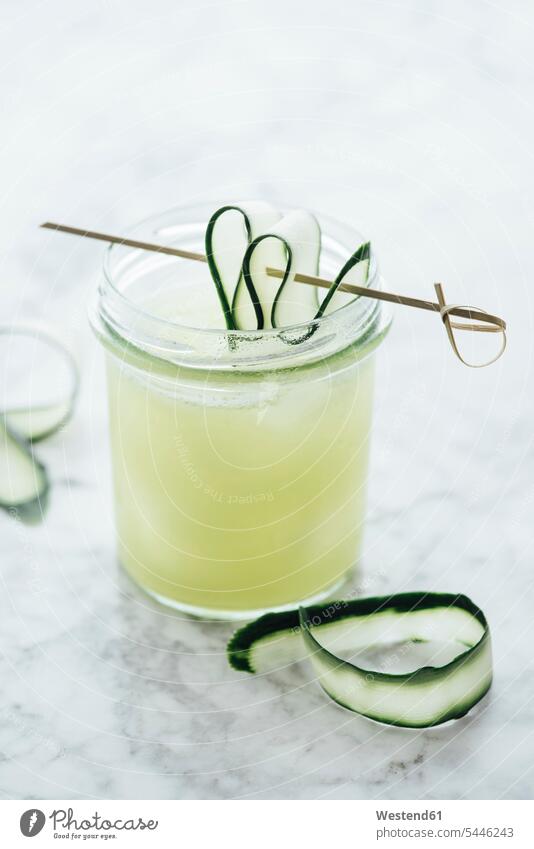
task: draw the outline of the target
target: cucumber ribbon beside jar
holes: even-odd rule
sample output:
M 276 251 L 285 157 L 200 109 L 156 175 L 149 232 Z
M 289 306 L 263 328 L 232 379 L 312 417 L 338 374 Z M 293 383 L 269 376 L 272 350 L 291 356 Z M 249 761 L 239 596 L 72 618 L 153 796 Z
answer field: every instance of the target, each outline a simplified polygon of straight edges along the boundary
M 227 645 L 230 665 L 236 670 L 259 674 L 271 672 L 298 661 L 309 659 L 324 691 L 338 704 L 371 719 L 390 725 L 417 728 L 434 726 L 465 716 L 489 690 L 492 680 L 492 658 L 489 626 L 483 613 L 466 595 L 426 592 L 412 592 L 327 603 L 278 613 L 269 613 L 238 630 Z M 357 655 L 368 648 L 410 642 L 429 642 L 454 643 L 459 650 L 454 659 L 443 665 L 428 665 L 400 674 L 371 670 L 343 657 Z
M 79 379 L 78 370 L 72 354 L 64 344 L 47 331 L 29 326 L 7 326 L 0 326 L 0 339 L 7 344 L 7 352 L 2 356 L 3 368 L 2 393 L 0 403 L 0 507 L 25 523 L 34 523 L 42 520 L 47 506 L 50 484 L 46 468 L 36 455 L 34 446 L 57 432 L 70 419 L 78 391 Z M 23 367 L 23 357 L 32 354 L 32 364 L 45 369 L 54 387 L 51 397 L 35 401 L 35 396 L 42 387 L 32 367 Z M 27 393 L 22 395 L 22 402 L 11 402 L 11 394 L 22 387 Z M 9 361 L 20 364 L 17 374 L 6 377 Z M 17 352 L 17 343 L 21 344 L 21 350 Z

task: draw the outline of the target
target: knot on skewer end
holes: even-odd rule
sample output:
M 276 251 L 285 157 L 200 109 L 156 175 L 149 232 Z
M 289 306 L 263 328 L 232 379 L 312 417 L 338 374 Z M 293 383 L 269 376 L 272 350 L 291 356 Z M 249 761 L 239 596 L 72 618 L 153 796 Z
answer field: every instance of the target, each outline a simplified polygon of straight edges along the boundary
M 439 306 L 439 313 L 446 330 L 448 338 L 454 353 L 463 364 L 471 368 L 480 368 L 485 367 L 497 361 L 505 351 L 507 343 L 506 330 L 506 323 L 501 319 L 488 313 L 481 309 L 464 305 L 446 304 L 442 283 L 434 283 Z M 471 363 L 462 356 L 458 347 L 455 336 L 454 330 L 474 332 L 501 333 L 501 345 L 494 357 L 480 363 Z M 452 321 L 450 316 L 458 316 L 470 320 L 465 322 Z

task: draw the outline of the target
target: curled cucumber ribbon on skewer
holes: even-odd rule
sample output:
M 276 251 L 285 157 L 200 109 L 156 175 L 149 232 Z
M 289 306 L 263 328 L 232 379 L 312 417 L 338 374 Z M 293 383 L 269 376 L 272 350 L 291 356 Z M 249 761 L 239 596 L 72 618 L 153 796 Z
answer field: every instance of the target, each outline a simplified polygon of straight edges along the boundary
M 329 603 L 277 613 L 267 614 L 237 631 L 228 644 L 228 658 L 233 669 L 259 674 L 270 672 L 297 661 L 310 660 L 323 690 L 341 706 L 381 723 L 412 728 L 430 727 L 465 716 L 489 690 L 492 680 L 492 657 L 489 627 L 483 612 L 466 596 L 441 593 L 412 592 L 400 594 Z M 459 651 L 449 663 L 436 666 L 426 665 L 404 674 L 394 674 L 365 668 L 343 657 L 356 655 L 367 649 L 408 642 L 434 642 L 454 645 Z
M 323 298 L 319 301 L 318 290 L 312 286 L 302 286 L 295 281 L 295 274 L 318 275 L 321 250 L 321 231 L 317 220 L 311 212 L 299 209 L 282 214 L 269 204 L 257 201 L 224 206 L 213 214 L 207 226 L 205 238 L 206 256 L 228 330 L 265 330 L 305 324 L 321 317 L 350 302 L 355 296 L 338 290 L 342 282 L 366 286 L 368 280 L 371 252 L 369 243 L 362 244 L 347 261 Z M 268 267 L 280 268 L 285 272 L 277 286 L 267 271 Z M 309 334 L 301 334 L 293 342 L 306 339 Z

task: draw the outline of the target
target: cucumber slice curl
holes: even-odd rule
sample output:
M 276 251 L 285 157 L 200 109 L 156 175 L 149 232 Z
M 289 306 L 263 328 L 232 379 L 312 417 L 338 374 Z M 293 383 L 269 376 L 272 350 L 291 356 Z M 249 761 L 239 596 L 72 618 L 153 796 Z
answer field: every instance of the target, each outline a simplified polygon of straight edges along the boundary
M 228 660 L 234 669 L 251 673 L 267 673 L 288 664 L 309 659 L 325 692 L 338 704 L 352 711 L 384 724 L 413 728 L 430 727 L 465 716 L 489 690 L 492 680 L 492 659 L 489 627 L 483 612 L 466 596 L 441 593 L 414 592 L 336 602 L 265 615 L 237 631 L 228 643 Z M 367 648 L 405 641 L 423 642 L 435 640 L 454 644 L 461 650 L 453 660 L 441 666 L 427 665 L 403 674 L 374 671 L 344 659 L 340 654 L 356 654 Z
M 243 278 L 256 315 L 257 329 L 272 328 L 274 305 L 277 294 L 273 284 L 273 279 L 266 274 L 265 270 L 268 266 L 285 270 L 280 289 L 284 286 L 288 279 L 292 262 L 292 249 L 286 240 L 280 236 L 268 233 L 261 235 L 252 241 L 247 250 L 243 259 Z
M 321 239 L 319 224 L 312 214 L 304 210 L 294 210 L 283 217 L 273 228 L 251 241 L 243 257 L 243 278 L 255 310 L 257 321 L 257 329 L 270 328 L 279 328 L 306 323 L 315 317 L 317 310 L 317 292 L 314 286 L 306 286 L 296 282 L 294 278 L 296 273 L 317 274 L 320 253 Z M 265 272 L 267 267 L 276 268 L 285 272 L 278 289 L 274 289 L 274 279 Z
M 221 303 L 226 325 L 229 330 L 283 329 L 310 323 L 309 329 L 304 333 L 280 335 L 289 344 L 297 344 L 309 338 L 317 328 L 312 322 L 354 300 L 354 295 L 339 290 L 342 283 L 352 283 L 361 286 L 366 284 L 369 276 L 371 254 L 369 241 L 360 245 L 344 265 L 320 304 L 317 289 L 311 285 L 303 285 L 295 280 L 296 273 L 318 275 L 321 247 L 321 232 L 317 219 L 307 210 L 294 210 L 282 216 L 270 205 L 259 201 L 221 207 L 211 217 L 206 230 L 205 240 L 207 261 Z M 268 267 L 283 270 L 283 277 L 276 290 L 273 278 L 267 272 Z
M 365 286 L 369 277 L 371 249 L 370 242 L 366 242 L 359 247 L 346 262 L 328 290 L 320 306 L 315 318 L 320 318 L 353 301 L 358 296 L 338 290 L 342 282 L 360 286 Z
M 48 504 L 50 484 L 46 468 L 35 454 L 33 445 L 51 436 L 64 426 L 72 414 L 79 387 L 78 369 L 71 353 L 56 337 L 40 329 L 26 326 L 18 327 L 0 327 L 0 333 L 8 337 L 27 337 L 29 342 L 37 340 L 43 345 L 54 351 L 62 360 L 70 379 L 62 394 L 57 400 L 32 406 L 22 406 L 0 411 L 0 507 L 25 523 L 33 524 L 43 519 Z
M 312 214 L 304 210 L 295 210 L 282 217 L 275 226 L 251 241 L 243 258 L 243 280 L 254 309 L 257 329 L 283 328 L 309 322 L 316 316 L 318 302 L 316 289 L 312 286 L 305 286 L 295 281 L 295 273 L 318 274 L 321 240 L 319 224 Z M 275 268 L 284 271 L 283 277 L 276 291 L 273 278 L 267 274 L 267 267 Z M 290 344 L 296 344 L 311 336 L 312 331 L 299 332 L 298 337 L 280 335 Z M 239 326 L 251 327 L 251 323 L 241 313 L 237 315 Z
M 272 327 L 285 327 L 305 323 L 313 319 L 317 311 L 317 287 L 297 283 L 294 279 L 295 273 L 300 273 L 314 275 L 318 274 L 321 245 L 321 231 L 316 218 L 310 213 L 304 210 L 296 210 L 287 214 L 273 230 L 273 234 L 284 240 L 288 248 L 288 267 L 274 298 L 271 313 Z M 274 261 L 268 264 L 274 267 Z
M 249 243 L 267 228 L 271 227 L 281 216 L 270 204 L 258 201 L 224 206 L 214 212 L 208 223 L 205 236 L 205 249 L 208 266 L 216 288 L 228 330 L 246 329 L 247 314 L 251 314 L 247 294 L 242 285 L 242 268 L 243 256 Z
M 6 412 L 5 417 L 8 427 L 20 437 L 34 444 L 51 436 L 67 423 L 72 413 L 74 404 L 74 395 L 67 400 L 49 405 L 42 405 L 35 407 L 13 409 Z
M 49 487 L 49 480 L 45 467 L 35 456 L 31 445 L 11 430 L 4 415 L 0 415 L 0 507 L 10 512 L 13 517 L 30 524 L 40 521 L 47 506 Z

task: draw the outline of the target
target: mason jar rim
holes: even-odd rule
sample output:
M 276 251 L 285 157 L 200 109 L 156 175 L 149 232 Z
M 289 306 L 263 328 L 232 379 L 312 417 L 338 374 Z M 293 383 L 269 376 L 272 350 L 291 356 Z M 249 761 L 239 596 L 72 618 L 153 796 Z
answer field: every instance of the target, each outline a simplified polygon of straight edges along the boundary
M 296 364 L 322 359 L 376 335 L 385 335 L 391 318 L 381 301 L 359 297 L 323 317 L 285 327 L 257 330 L 235 330 L 189 326 L 154 314 L 128 297 L 118 286 L 123 270 L 138 257 L 150 257 L 173 261 L 174 257 L 113 244 L 105 249 L 102 279 L 91 312 L 91 321 L 98 337 L 113 335 L 115 342 L 124 342 L 152 356 L 189 367 L 217 369 L 249 369 L 287 367 L 293 359 Z M 164 231 L 183 229 L 190 238 L 195 227 L 198 231 L 193 246 L 186 244 L 187 249 L 198 249 L 199 234 L 203 233 L 210 215 L 223 204 L 220 199 L 174 207 L 143 219 L 124 233 L 129 236 L 150 232 L 150 238 L 159 242 L 162 234 L 167 244 L 173 244 Z M 363 238 L 356 229 L 327 215 L 317 214 L 323 237 L 322 254 L 339 252 L 339 269 Z M 380 278 L 376 256 L 372 252 L 368 285 L 380 288 Z M 183 238 L 174 243 L 184 247 Z M 310 344 L 305 341 L 294 342 L 307 336 Z M 284 212 L 287 208 L 282 204 L 276 204 Z M 333 343 L 333 336 L 338 337 L 339 344 Z

